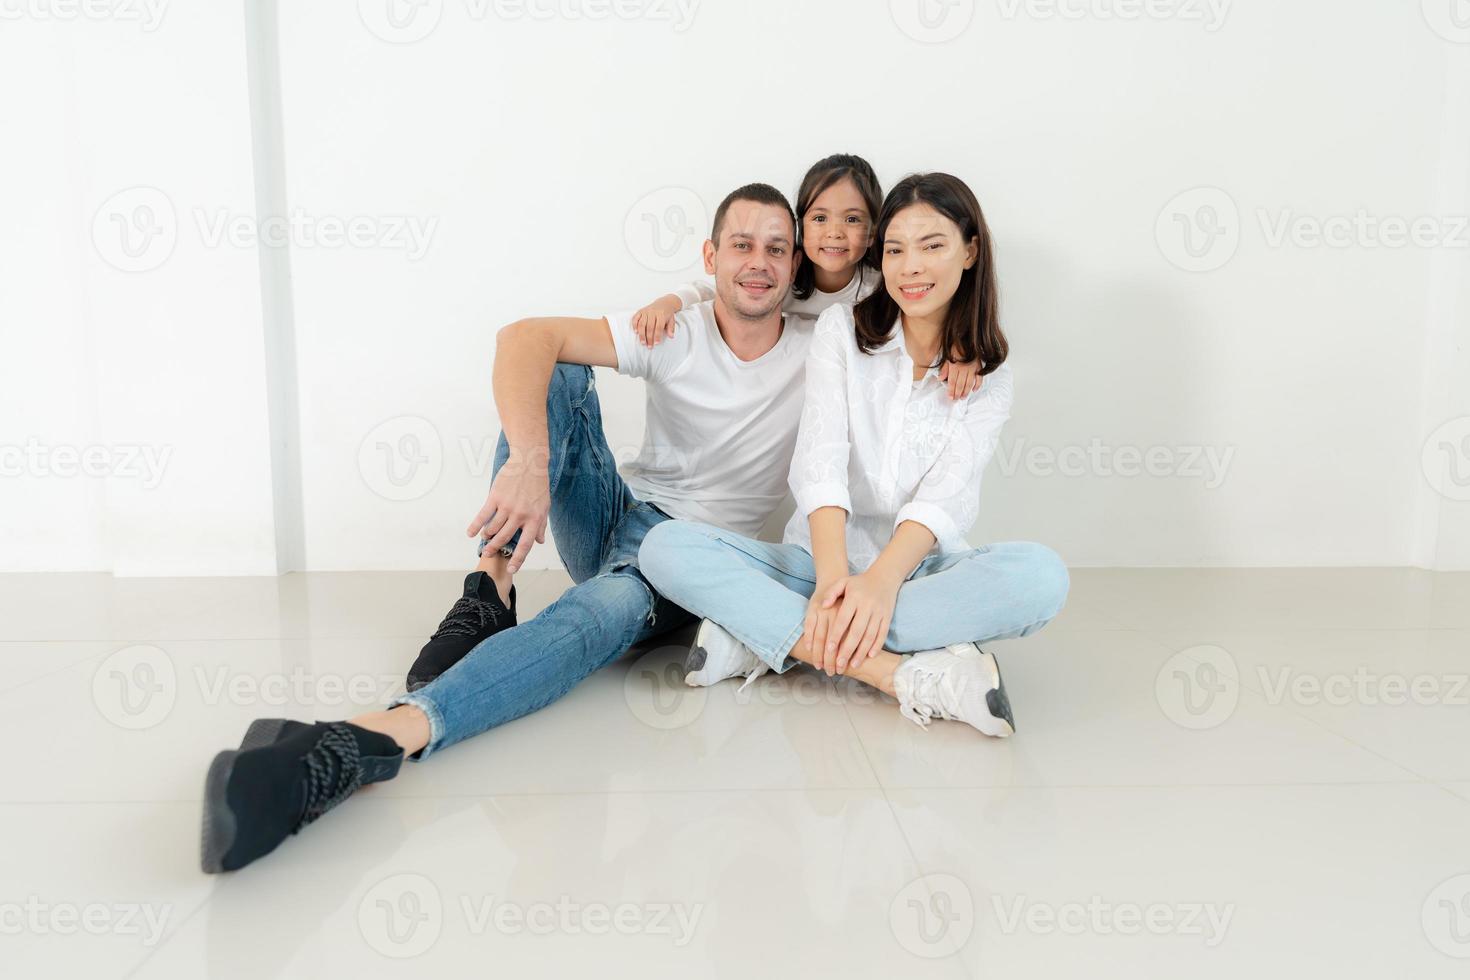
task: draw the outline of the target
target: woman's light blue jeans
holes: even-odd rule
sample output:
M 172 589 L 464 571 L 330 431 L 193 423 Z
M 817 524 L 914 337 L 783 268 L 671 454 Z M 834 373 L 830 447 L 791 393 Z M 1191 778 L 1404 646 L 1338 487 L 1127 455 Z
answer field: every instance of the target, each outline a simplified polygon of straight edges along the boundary
M 799 545 L 765 543 L 703 523 L 669 519 L 647 530 L 639 550 L 639 568 L 659 593 L 694 615 L 715 621 L 743 643 L 774 670 L 781 673 L 796 662 L 788 654 L 802 636 L 808 602 L 816 586 L 813 556 Z M 884 647 L 895 653 L 911 653 L 969 641 L 982 642 L 1031 635 L 1055 617 L 1065 604 L 1070 575 L 1058 554 L 1043 545 L 1027 542 L 1000 542 L 971 550 L 926 558 L 901 586 Z

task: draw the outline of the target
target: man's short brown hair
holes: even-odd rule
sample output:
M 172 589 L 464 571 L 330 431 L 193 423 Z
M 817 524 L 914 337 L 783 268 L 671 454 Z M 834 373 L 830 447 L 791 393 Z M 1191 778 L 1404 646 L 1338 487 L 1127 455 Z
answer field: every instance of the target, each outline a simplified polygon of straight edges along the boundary
M 711 239 L 718 247 L 720 234 L 729 206 L 738 201 L 748 201 L 782 208 L 791 219 L 794 232 L 796 225 L 795 213 L 787 198 L 776 188 L 768 184 L 756 182 L 748 184 L 736 189 L 726 196 L 716 210 L 713 221 Z

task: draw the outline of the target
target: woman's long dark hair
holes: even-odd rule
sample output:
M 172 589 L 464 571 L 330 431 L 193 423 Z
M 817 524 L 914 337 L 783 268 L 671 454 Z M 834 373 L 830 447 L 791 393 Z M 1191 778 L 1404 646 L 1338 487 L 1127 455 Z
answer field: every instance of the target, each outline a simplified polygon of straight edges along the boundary
M 941 336 L 941 357 L 956 363 L 980 360 L 982 375 L 991 373 L 1007 358 L 1008 344 L 998 322 L 998 300 L 991 234 L 976 197 L 962 180 L 945 173 L 922 173 L 906 177 L 890 191 L 883 204 L 876 230 L 875 248 L 881 250 L 888 227 L 898 212 L 917 203 L 927 204 L 959 226 L 964 244 L 974 239 L 979 247 L 976 264 L 964 271 L 954 297 L 950 301 Z M 857 304 L 853 311 L 859 348 L 868 354 L 889 340 L 901 308 L 884 287 Z
M 851 179 L 868 209 L 870 222 L 878 214 L 882 200 L 881 186 L 871 165 L 861 157 L 849 154 L 835 154 L 819 161 L 808 170 L 799 187 L 796 202 L 797 230 L 797 248 L 804 255 L 794 277 L 791 293 L 796 299 L 805 300 L 815 291 L 815 266 L 804 254 L 804 230 L 806 213 L 820 194 L 843 179 Z M 881 267 L 876 241 L 871 243 L 854 274 L 860 276 L 865 268 L 878 271 Z

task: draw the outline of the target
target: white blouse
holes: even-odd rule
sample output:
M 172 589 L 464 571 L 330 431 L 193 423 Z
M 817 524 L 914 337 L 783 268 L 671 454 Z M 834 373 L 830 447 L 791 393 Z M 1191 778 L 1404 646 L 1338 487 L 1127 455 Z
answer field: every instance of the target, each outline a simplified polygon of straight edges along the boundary
M 850 566 L 857 571 L 866 570 L 890 540 L 899 523 L 911 519 L 933 532 L 940 555 L 970 549 L 965 536 L 977 519 L 981 475 L 994 452 L 1014 399 L 1011 368 L 1005 363 L 984 378 L 980 390 L 953 401 L 934 367 L 918 382 L 913 381 L 913 362 L 905 347 L 901 323 L 896 321 L 890 340 L 867 355 L 857 346 L 852 307 L 843 303 L 828 308 L 819 318 L 807 361 L 805 400 L 789 476 L 797 508 L 785 529 L 783 541 L 811 549 L 809 514 L 823 506 L 839 506 L 848 512 L 847 545 Z

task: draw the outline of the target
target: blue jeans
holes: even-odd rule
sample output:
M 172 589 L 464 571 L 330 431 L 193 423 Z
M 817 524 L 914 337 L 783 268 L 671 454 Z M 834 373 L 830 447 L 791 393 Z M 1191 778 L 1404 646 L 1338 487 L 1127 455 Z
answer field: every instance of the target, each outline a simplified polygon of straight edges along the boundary
M 575 584 L 532 619 L 488 637 L 450 669 L 417 691 L 397 697 L 390 704 L 414 704 L 428 716 L 431 739 L 416 759 L 541 708 L 563 696 L 582 679 L 621 656 L 632 645 L 691 622 L 689 614 L 655 592 L 638 570 L 638 549 L 649 529 L 671 519 L 651 504 L 636 499 L 620 477 L 604 434 L 592 367 L 558 363 L 548 390 L 550 529 L 562 559 Z M 502 432 L 493 468 L 498 473 L 510 450 Z
M 789 652 L 801 637 L 808 603 L 816 585 L 813 556 L 799 545 L 765 543 L 703 523 L 672 519 L 649 531 L 640 550 L 640 568 L 657 590 L 692 613 L 720 624 L 778 673 L 793 665 Z M 1030 635 L 1055 617 L 1063 607 L 1069 587 L 1068 571 L 1056 553 L 1043 545 L 1026 542 L 1002 542 L 959 553 L 932 556 L 922 561 L 901 586 L 884 647 L 893 652 L 910 653 L 962 642 L 981 642 Z

